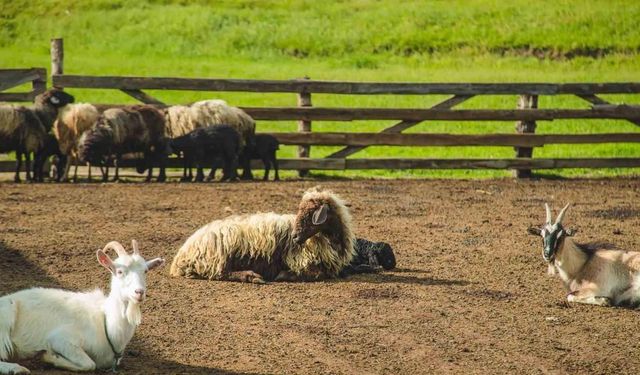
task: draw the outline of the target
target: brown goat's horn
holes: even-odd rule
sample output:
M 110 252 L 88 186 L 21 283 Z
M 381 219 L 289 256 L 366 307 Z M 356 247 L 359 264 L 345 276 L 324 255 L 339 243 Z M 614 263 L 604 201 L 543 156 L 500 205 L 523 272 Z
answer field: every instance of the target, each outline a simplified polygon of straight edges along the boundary
M 561 223 L 563 219 L 567 209 L 569 208 L 570 204 L 569 202 L 560 212 L 556 220 L 555 224 L 559 224 Z
M 546 203 L 545 202 L 546 216 L 546 222 L 547 224 L 551 224 L 552 220 L 552 216 L 550 208 L 548 204 Z
M 109 249 L 113 249 L 117 254 L 119 257 L 129 256 L 124 248 L 119 242 L 115 241 L 111 241 L 106 245 L 105 246 L 103 250 L 105 252 Z
M 138 242 L 134 239 L 132 239 L 132 243 L 133 253 L 137 255 L 140 255 L 139 247 L 138 246 Z

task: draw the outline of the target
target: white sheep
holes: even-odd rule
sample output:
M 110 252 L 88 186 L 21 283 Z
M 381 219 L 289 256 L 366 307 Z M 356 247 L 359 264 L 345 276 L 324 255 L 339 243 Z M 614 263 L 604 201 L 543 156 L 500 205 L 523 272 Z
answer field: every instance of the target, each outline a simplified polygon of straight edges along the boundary
M 59 112 L 53 127 L 53 133 L 58 141 L 60 150 L 66 157 L 62 179 L 63 181 L 67 181 L 70 167 L 72 162 L 75 164 L 74 177 L 74 182 L 77 178 L 77 172 L 79 161 L 78 145 L 80 137 L 96 123 L 100 114 L 94 105 L 87 103 L 79 103 L 75 104 L 70 104 L 62 108 Z
M 163 265 L 165 260 L 158 258 L 148 261 L 141 257 L 136 240 L 133 240 L 133 254 L 128 254 L 122 245 L 115 241 L 107 244 L 104 249 L 97 251 L 98 262 L 111 272 L 111 291 L 107 297 L 99 290 L 88 292 L 74 292 L 57 289 L 33 288 L 0 297 L 0 370 L 0 374 L 18 374 L 29 373 L 28 369 L 17 364 L 6 362 L 10 358 L 20 359 L 31 358 L 42 353 L 42 360 L 57 367 L 74 371 L 91 371 L 95 369 L 115 369 L 121 358 L 125 348 L 141 321 L 140 305 L 146 296 L 146 272 Z M 105 253 L 111 248 L 119 255 L 114 261 Z
M 605 306 L 626 304 L 635 305 L 640 302 L 640 252 L 636 252 L 613 249 L 602 244 L 588 245 L 582 245 L 575 242 L 570 238 L 574 234 L 573 230 L 563 228 L 562 221 L 569 206 L 569 203 L 563 208 L 554 223 L 549 205 L 545 203 L 546 213 L 546 221 L 543 227 L 539 228 L 530 227 L 527 231 L 531 234 L 543 237 L 543 258 L 548 264 L 549 273 L 553 275 L 557 273 L 562 280 L 568 292 L 567 301 Z
M 328 277 L 336 277 L 351 261 L 355 255 L 354 246 L 355 239 L 351 227 L 351 217 L 345 203 L 336 195 L 331 192 L 312 189 L 304 194 L 300 203 L 297 215 L 282 215 L 274 213 L 260 213 L 252 215 L 236 216 L 214 221 L 202 227 L 187 239 L 174 258 L 170 270 L 172 276 L 196 277 L 220 280 L 231 280 L 258 283 L 263 283 L 269 280 L 317 280 Z

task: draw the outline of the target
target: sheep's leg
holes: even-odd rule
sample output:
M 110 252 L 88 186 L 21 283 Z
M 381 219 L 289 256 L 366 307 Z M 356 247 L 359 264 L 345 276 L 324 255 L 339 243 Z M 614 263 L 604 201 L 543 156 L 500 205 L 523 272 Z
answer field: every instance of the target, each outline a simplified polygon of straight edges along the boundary
M 31 174 L 31 160 L 30 153 L 28 150 L 25 154 L 25 162 L 26 176 L 26 180 L 29 181 L 33 181 L 33 178 Z
M 264 278 L 259 274 L 252 271 L 236 271 L 227 273 L 223 279 L 225 280 L 251 283 L 262 284 L 266 284 Z
M 166 181 L 166 155 L 160 154 L 159 157 L 160 157 L 159 168 L 159 174 L 157 178 L 157 182 L 162 182 Z
M 104 182 L 108 182 L 109 170 L 108 161 L 107 163 L 104 167 L 104 170 L 102 172 L 103 175 L 102 180 Z M 101 169 L 102 171 L 102 168 Z
M 22 152 L 18 151 L 16 151 L 16 167 L 14 179 L 14 182 L 18 183 L 21 182 L 20 177 L 20 171 L 22 164 Z
M 212 164 L 210 172 L 206 179 L 207 182 L 215 180 L 215 176 L 216 170 L 215 164 Z
M 265 169 L 264 172 L 263 180 L 266 181 L 268 180 L 268 177 L 271 166 L 270 161 L 269 159 L 265 157 L 266 158 L 262 158 L 262 161 Z
M 202 165 L 199 162 L 196 166 L 197 172 L 195 180 L 195 182 L 202 182 L 204 179 L 204 174 Z
M 114 165 L 115 173 L 114 177 L 113 182 L 119 182 L 119 166 L 121 158 L 120 155 L 117 155 L 115 160 L 114 161 Z
M 251 180 L 254 178 L 253 177 L 250 164 L 251 164 L 251 159 L 245 146 L 244 154 L 241 161 L 242 165 L 243 171 L 241 178 L 243 180 Z
M 90 358 L 82 348 L 70 341 L 68 337 L 67 337 L 59 333 L 52 335 L 49 339 L 49 344 L 51 349 L 44 352 L 42 356 L 42 360 L 55 366 L 56 367 L 74 371 L 90 371 L 95 370 L 96 366 L 95 362 Z
M 0 361 L 0 374 L 12 374 L 16 375 L 21 374 L 29 374 L 30 372 L 28 369 L 15 363 L 4 362 Z
M 272 163 L 274 168 L 275 178 L 274 176 L 274 181 L 278 181 L 280 180 L 279 175 L 279 169 L 277 159 L 274 154 L 272 161 Z
M 611 298 L 604 296 L 597 296 L 595 291 L 590 289 L 582 289 L 580 290 L 574 291 L 568 294 L 567 299 L 568 302 L 572 302 L 585 304 L 589 304 L 608 307 L 612 305 Z

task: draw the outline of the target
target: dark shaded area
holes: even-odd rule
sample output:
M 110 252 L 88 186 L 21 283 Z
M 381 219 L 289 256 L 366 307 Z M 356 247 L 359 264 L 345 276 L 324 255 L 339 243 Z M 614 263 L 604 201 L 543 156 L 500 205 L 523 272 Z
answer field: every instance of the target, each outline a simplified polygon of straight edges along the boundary
M 37 286 L 40 287 L 47 287 L 60 288 L 61 286 L 56 280 L 47 275 L 45 271 L 24 256 L 20 250 L 8 246 L 4 241 L 0 240 L 0 295 L 11 293 L 23 289 Z
M 640 210 L 635 208 L 627 207 L 614 207 L 614 208 L 595 210 L 589 212 L 588 215 L 592 217 L 602 218 L 608 220 L 623 220 L 640 216 Z

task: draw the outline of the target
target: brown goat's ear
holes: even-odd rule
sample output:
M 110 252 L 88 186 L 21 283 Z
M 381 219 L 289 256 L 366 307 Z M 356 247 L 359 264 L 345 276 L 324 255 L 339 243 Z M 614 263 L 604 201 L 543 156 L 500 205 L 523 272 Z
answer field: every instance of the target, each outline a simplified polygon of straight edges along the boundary
M 529 227 L 527 230 L 527 231 L 529 234 L 539 236 L 541 233 L 541 229 L 534 227 Z
M 323 224 L 326 220 L 328 215 L 329 205 L 325 203 L 320 207 L 320 208 L 316 209 L 312 217 L 312 222 L 314 225 L 318 225 Z

